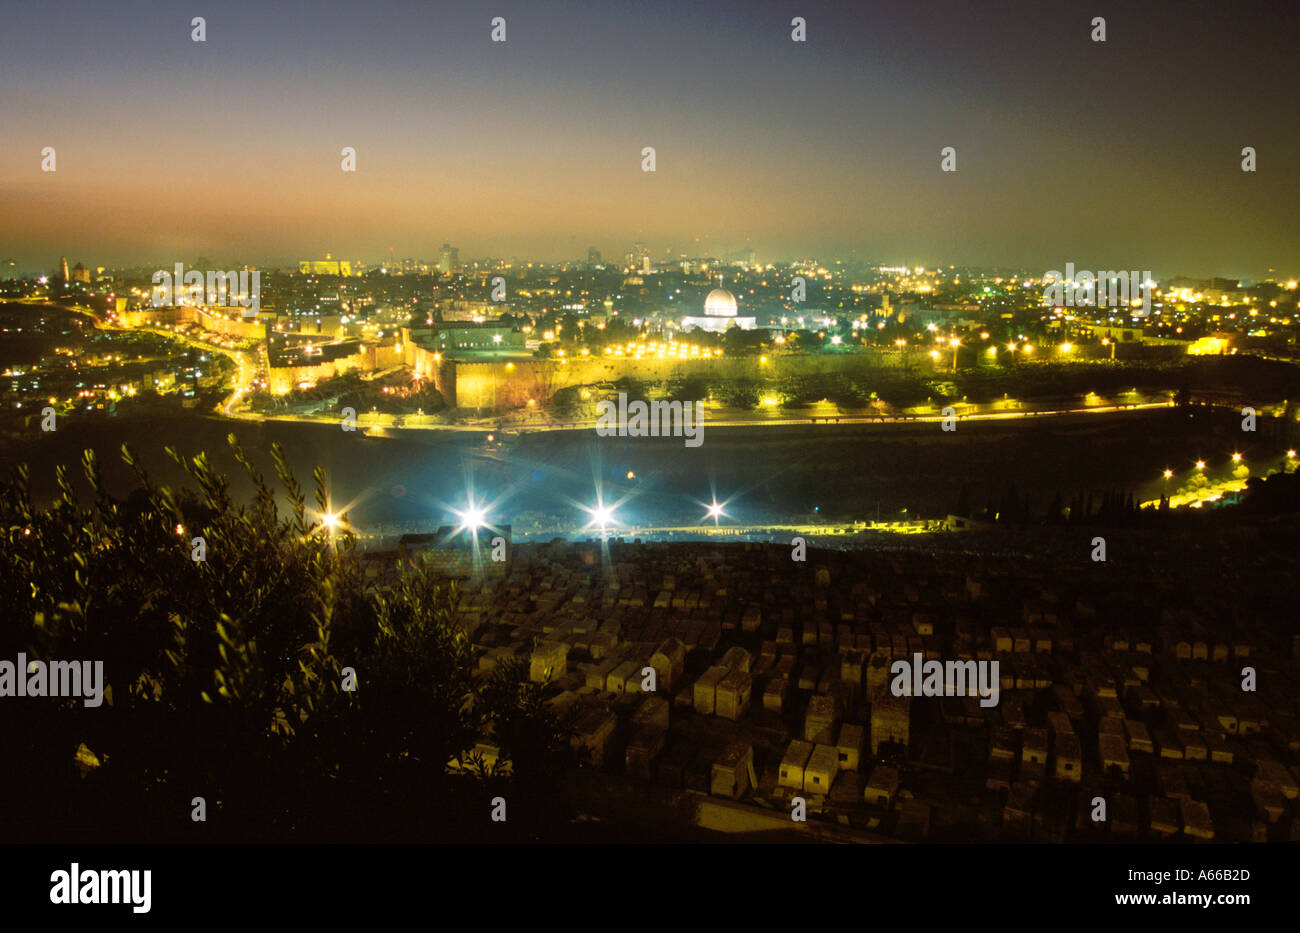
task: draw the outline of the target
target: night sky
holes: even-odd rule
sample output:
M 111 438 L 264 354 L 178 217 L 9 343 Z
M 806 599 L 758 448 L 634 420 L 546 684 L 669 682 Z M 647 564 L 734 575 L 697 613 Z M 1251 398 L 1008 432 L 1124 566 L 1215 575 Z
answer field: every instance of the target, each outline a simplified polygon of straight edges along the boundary
M 592 245 L 614 258 L 639 239 L 655 253 L 723 254 L 749 244 L 763 260 L 857 258 L 893 263 L 1149 269 L 1156 273 L 1259 277 L 1300 272 L 1300 144 L 1296 53 L 1300 5 L 1209 2 L 781 2 L 579 2 L 403 3 L 51 2 L 0 7 L 0 257 L 29 272 L 53 269 L 61 255 L 88 265 L 167 264 L 175 260 L 274 264 L 332 253 L 344 259 L 431 258 L 445 239 L 460 247 L 462 257 L 582 258 Z M 939 172 L 940 148 L 957 149 L 958 172 Z M 507 18 L 507 43 L 489 42 L 490 19 Z M 339 170 L 343 146 L 357 148 L 358 173 Z M 657 173 L 641 172 L 641 147 L 657 147 Z M 1106 16 L 1108 42 L 1090 41 L 1092 17 Z M 807 18 L 808 42 L 789 40 L 793 16 Z M 39 170 L 43 146 L 57 148 L 57 173 Z M 1257 148 L 1258 172 L 1242 173 L 1240 150 Z M 207 43 L 189 40 L 194 15 L 207 19 Z

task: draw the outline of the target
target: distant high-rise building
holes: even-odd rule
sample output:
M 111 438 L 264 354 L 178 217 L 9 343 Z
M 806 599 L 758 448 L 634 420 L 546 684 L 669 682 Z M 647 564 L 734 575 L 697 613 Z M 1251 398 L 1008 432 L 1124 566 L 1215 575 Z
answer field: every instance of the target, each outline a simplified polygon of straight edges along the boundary
M 72 274 L 73 280 L 83 283 L 89 284 L 90 280 L 90 271 L 80 262 L 72 269 Z
M 596 247 L 591 247 L 588 251 L 587 258 L 588 264 L 593 266 L 600 265 L 602 261 L 602 256 L 600 251 Z
M 444 243 L 439 253 L 439 271 L 443 273 L 450 273 L 459 266 L 459 250 L 448 243 Z
M 627 254 L 626 259 L 627 265 L 634 270 L 640 267 L 647 272 L 650 252 L 643 242 L 637 242 Z
M 67 282 L 70 281 L 68 262 L 66 256 L 61 257 L 61 277 L 63 282 Z

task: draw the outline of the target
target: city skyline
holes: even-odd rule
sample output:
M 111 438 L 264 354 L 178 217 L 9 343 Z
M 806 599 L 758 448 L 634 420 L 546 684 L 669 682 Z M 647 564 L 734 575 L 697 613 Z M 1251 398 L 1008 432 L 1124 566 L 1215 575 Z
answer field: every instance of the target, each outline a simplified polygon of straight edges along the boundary
M 107 274 L 133 276 L 171 273 L 174 266 L 187 266 L 205 273 L 224 268 L 260 269 L 275 274 L 339 275 L 318 269 L 306 270 L 306 265 L 346 267 L 341 278 L 374 274 L 443 276 L 451 285 L 458 275 L 464 281 L 517 267 L 524 281 L 534 274 L 572 273 L 590 269 L 609 274 L 688 276 L 706 275 L 714 282 L 738 281 L 748 275 L 788 269 L 793 273 L 815 267 L 837 267 L 834 275 L 911 272 L 943 278 L 951 274 L 981 279 L 997 275 L 1047 286 L 1061 276 L 1060 270 L 1032 268 L 1009 263 L 975 264 L 939 262 L 918 263 L 896 259 L 830 255 L 767 259 L 751 247 L 752 259 L 742 258 L 742 249 L 723 254 L 670 250 L 659 251 L 638 242 L 631 249 L 606 251 L 589 247 L 601 257 L 593 260 L 590 255 L 543 260 L 527 256 L 484 255 L 461 258 L 449 269 L 440 269 L 438 255 L 399 255 L 373 260 L 330 253 L 266 264 L 249 257 L 215 259 L 200 254 L 188 259 L 146 260 L 113 265 L 84 264 L 75 253 L 77 270 L 87 276 Z M 1197 269 L 1147 270 L 1155 281 L 1236 281 L 1239 286 L 1293 282 L 1300 261 L 1290 266 L 1264 269 L 1243 276 L 1216 276 Z M 12 259 L 0 260 L 8 269 L 1 279 L 41 282 L 77 279 L 63 270 L 70 260 L 67 254 L 31 268 L 19 268 Z M 636 251 L 643 259 L 634 261 L 629 258 Z M 1074 269 L 1074 261 L 1057 263 Z M 649 270 L 643 267 L 642 260 L 649 262 Z
M 429 257 L 447 240 L 467 255 L 523 256 L 545 262 L 580 258 L 591 245 L 609 254 L 638 239 L 655 250 L 720 255 L 752 247 L 764 262 L 818 255 L 914 264 L 1129 267 L 1249 279 L 1295 267 L 1300 245 L 1288 208 L 1295 203 L 1293 93 L 1282 60 L 1295 32 L 1293 16 L 1235 18 L 1202 4 L 1154 4 L 1139 12 L 1094 10 L 1077 3 L 970 11 L 950 2 L 841 11 L 824 4 L 679 4 L 611 11 L 573 3 L 542 11 L 509 2 L 490 8 L 326 5 L 309 18 L 233 2 L 204 11 L 206 42 L 191 42 L 190 14 L 140 2 L 128 16 L 50 38 L 41 8 L 12 10 L 3 50 L 8 94 L 0 113 L 11 130 L 0 157 L 7 222 L 0 231 L 0 258 L 30 272 L 65 254 L 103 265 L 132 264 L 153 256 L 214 256 L 275 265 L 308 256 Z M 1240 171 L 1244 146 L 1258 151 L 1258 171 Z M 1090 22 L 1107 15 L 1107 40 L 1092 42 Z M 956 150 L 957 172 L 940 172 L 941 149 Z M 339 169 L 344 146 L 357 150 L 357 172 Z M 492 17 L 506 19 L 506 42 L 491 42 Z M 641 171 L 644 146 L 656 147 L 656 172 Z M 807 23 L 807 42 L 791 42 L 791 19 Z M 57 151 L 57 171 L 40 171 L 46 146 Z M 71 20 L 92 16 L 90 6 L 70 4 Z

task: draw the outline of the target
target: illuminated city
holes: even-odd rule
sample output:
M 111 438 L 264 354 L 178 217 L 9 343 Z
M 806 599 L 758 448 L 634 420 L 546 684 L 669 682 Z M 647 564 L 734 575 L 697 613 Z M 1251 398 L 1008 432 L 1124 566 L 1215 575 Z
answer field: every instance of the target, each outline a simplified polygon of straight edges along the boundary
M 330 3 L 316 22 L 224 2 L 131 37 L 166 49 L 146 62 L 182 101 L 248 101 L 235 124 L 133 155 L 167 97 L 78 37 L 65 49 L 85 110 L 0 104 L 18 136 L 0 155 L 11 210 L 0 231 L 0 413 L 6 627 L 0 650 L 0 735 L 22 767 L 6 778 L 2 843 L 800 843 L 1154 846 L 1159 853 L 1206 843 L 1266 848 L 1300 840 L 1300 609 L 1291 580 L 1300 569 L 1300 242 L 1295 225 L 1294 78 L 1267 75 L 1236 111 L 1217 82 L 1245 81 L 1232 54 L 1171 86 L 1176 42 L 1211 55 L 1218 41 L 1144 13 L 1099 27 L 1088 16 L 905 10 L 725 11 L 683 3 L 653 22 L 607 5 L 552 14 L 585 17 L 581 40 L 525 7 L 443 13 L 433 40 L 413 4 L 374 13 Z M 1068 37 L 1096 74 L 1012 75 L 1002 56 L 1028 56 Z M 23 101 L 71 87 L 35 50 L 11 48 Z M 1245 14 L 1230 41 L 1284 57 L 1292 48 Z M 1178 155 L 1088 135 L 1109 119 Z M 869 27 L 897 38 L 864 58 L 845 37 Z M 1161 36 L 1151 79 L 1128 30 Z M 1226 126 L 1191 132 L 1207 96 Z M 991 62 L 953 37 L 1005 44 Z M 36 13 L 12 11 L 14 27 L 37 31 Z M 1057 109 L 1080 82 L 1093 98 Z

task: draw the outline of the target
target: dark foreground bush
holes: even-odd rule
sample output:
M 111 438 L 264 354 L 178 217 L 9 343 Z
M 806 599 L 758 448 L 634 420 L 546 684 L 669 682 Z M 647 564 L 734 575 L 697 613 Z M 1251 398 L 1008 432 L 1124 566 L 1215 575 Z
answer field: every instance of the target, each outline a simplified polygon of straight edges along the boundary
M 80 502 L 66 469 L 59 472 L 60 499 L 45 509 L 32 504 L 25 467 L 0 489 L 0 660 L 102 660 L 106 689 L 102 705 L 89 709 L 80 698 L 0 697 L 0 740 L 4 749 L 0 841 L 475 839 L 494 826 L 498 837 L 533 838 L 567 813 L 554 779 L 564 742 L 559 724 L 520 664 L 505 664 L 486 680 L 474 679 L 472 645 L 456 623 L 456 592 L 425 572 L 407 568 L 379 586 L 367 584 L 349 534 L 331 535 L 320 519 L 329 510 L 324 473 L 318 469 L 313 509 L 276 448 L 273 453 L 283 491 L 278 497 L 236 446 L 237 459 L 251 474 L 257 491 L 250 503 L 237 503 L 203 456 L 181 462 L 193 480 L 193 489 L 158 488 L 123 448 L 140 485 L 125 501 L 109 495 L 90 451 L 82 462 L 92 501 Z M 445 763 L 467 750 L 489 729 L 513 763 L 515 777 L 451 777 Z M 499 794 L 510 800 L 509 822 L 491 824 L 489 799 Z M 191 821 L 197 797 L 205 799 L 207 822 Z M 355 671 L 357 689 L 343 690 L 345 667 Z M 199 537 L 207 553 L 193 560 Z

